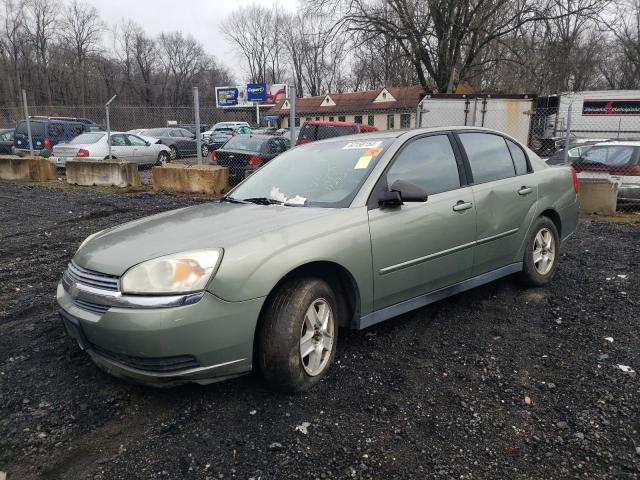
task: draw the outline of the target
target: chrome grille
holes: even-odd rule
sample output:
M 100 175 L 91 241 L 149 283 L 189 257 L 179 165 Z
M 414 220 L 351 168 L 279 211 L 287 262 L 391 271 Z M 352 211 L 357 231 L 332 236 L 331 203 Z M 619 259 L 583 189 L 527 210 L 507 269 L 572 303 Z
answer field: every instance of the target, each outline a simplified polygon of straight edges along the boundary
M 119 281 L 118 277 L 88 270 L 80 267 L 72 261 L 69 264 L 67 269 L 64 274 L 70 284 L 74 282 L 81 284 L 105 290 L 118 291 Z
M 94 313 L 101 314 L 107 312 L 110 307 L 108 306 L 82 300 L 76 298 L 72 301 L 80 308 Z

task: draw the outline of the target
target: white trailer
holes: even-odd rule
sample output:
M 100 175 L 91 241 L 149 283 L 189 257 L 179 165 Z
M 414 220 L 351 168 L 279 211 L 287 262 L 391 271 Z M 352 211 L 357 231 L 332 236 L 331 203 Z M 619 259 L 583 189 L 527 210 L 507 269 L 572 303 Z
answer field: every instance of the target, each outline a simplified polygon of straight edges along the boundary
M 525 144 L 529 144 L 530 136 L 531 115 L 535 109 L 535 95 L 498 95 L 476 94 L 432 94 L 425 97 L 419 105 L 420 120 L 419 124 L 423 127 L 464 126 L 478 126 L 494 129 L 510 135 Z
M 570 138 L 621 139 L 627 140 L 640 138 L 640 90 L 601 90 L 595 91 L 569 92 L 547 97 L 539 97 L 537 104 L 538 117 L 545 116 L 544 134 L 540 135 L 540 139 L 560 139 L 566 136 L 569 113 L 569 106 L 571 106 Z

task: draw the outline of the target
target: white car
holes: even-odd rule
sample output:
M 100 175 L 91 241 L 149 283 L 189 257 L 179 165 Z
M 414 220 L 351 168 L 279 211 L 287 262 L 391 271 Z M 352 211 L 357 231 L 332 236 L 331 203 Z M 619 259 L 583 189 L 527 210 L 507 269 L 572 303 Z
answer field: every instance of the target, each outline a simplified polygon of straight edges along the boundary
M 231 131 L 238 127 L 251 127 L 247 122 L 218 122 L 211 127 L 211 129 L 206 131 L 202 133 L 202 138 L 206 139 L 212 136 L 217 131 L 222 130 L 226 130 Z
M 111 132 L 111 147 L 112 158 L 133 161 L 143 165 L 160 165 L 170 161 L 170 150 L 167 146 L 156 143 L 151 139 L 146 140 L 134 134 L 123 132 Z M 51 159 L 59 168 L 65 167 L 67 160 L 77 158 L 98 160 L 109 159 L 109 153 L 106 132 L 88 132 L 80 135 L 68 142 L 59 144 L 53 147 Z

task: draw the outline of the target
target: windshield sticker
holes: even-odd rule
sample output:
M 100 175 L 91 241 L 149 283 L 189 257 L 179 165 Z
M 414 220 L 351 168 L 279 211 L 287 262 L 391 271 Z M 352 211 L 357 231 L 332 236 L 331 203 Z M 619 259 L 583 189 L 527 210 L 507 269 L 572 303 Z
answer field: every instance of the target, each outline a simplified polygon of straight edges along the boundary
M 368 168 L 370 162 L 374 157 L 378 155 L 382 152 L 383 148 L 377 147 L 379 148 L 372 148 L 368 150 L 365 154 L 360 157 L 358 161 L 354 167 L 354 169 L 364 169 Z
M 383 143 L 380 141 L 361 141 L 359 142 L 350 142 L 345 145 L 342 149 L 371 149 L 377 147 L 378 147 Z

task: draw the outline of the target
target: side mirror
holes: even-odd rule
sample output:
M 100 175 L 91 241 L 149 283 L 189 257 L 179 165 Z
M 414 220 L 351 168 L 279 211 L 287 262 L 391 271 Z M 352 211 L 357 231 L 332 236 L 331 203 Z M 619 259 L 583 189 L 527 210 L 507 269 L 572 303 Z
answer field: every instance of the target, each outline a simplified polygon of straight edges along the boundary
M 148 147 L 152 144 L 148 141 L 145 141 L 145 145 Z
M 397 180 L 390 186 L 389 191 L 382 193 L 379 199 L 379 205 L 388 207 L 401 205 L 406 202 L 426 202 L 428 198 L 427 193 L 420 187 L 412 183 L 402 180 Z

